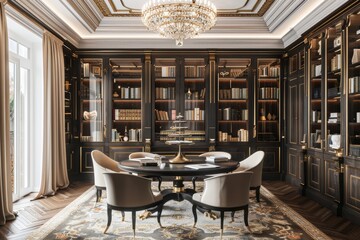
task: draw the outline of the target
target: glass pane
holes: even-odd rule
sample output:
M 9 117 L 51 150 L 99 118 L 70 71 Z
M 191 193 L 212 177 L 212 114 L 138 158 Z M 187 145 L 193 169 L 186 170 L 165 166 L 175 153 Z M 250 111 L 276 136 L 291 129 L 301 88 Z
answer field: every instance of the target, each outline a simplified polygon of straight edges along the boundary
M 168 137 L 168 134 L 173 131 L 169 129 L 172 125 L 172 121 L 175 120 L 178 113 L 176 109 L 176 77 L 176 58 L 157 58 L 155 61 L 155 120 L 155 141 L 165 141 L 173 139 Z
M 19 104 L 17 104 L 17 111 L 22 111 L 16 116 L 21 116 L 21 118 L 16 120 L 20 127 L 16 129 L 22 133 L 19 136 L 17 132 L 17 137 L 21 138 L 16 141 L 20 140 L 23 144 L 24 149 L 23 149 L 25 154 L 24 155 L 22 162 L 23 165 L 21 169 L 22 169 L 22 175 L 23 179 L 22 184 L 24 189 L 25 188 L 29 187 L 29 158 L 25 156 L 26 154 L 26 146 L 28 146 L 27 141 L 27 128 L 28 130 L 27 124 L 28 108 L 26 103 L 28 98 L 27 96 L 27 92 L 29 81 L 29 74 L 30 70 L 22 67 L 20 67 L 20 78 L 19 91 L 19 95 L 17 98 Z
M 10 51 L 16 54 L 18 53 L 18 43 L 15 41 L 11 39 L 9 39 L 9 51 Z
M 249 138 L 248 133 L 249 125 L 248 121 L 249 113 L 248 114 L 249 108 L 248 88 L 251 59 L 223 58 L 219 58 L 218 75 L 218 105 L 219 103 L 218 112 L 218 142 L 247 142 Z
M 125 59 L 110 59 L 110 65 L 112 69 L 112 95 L 113 113 L 112 120 L 111 141 L 114 142 L 123 141 L 138 142 L 142 142 L 142 128 L 141 124 L 142 108 L 141 101 L 142 103 L 142 63 L 140 58 L 127 58 Z
M 184 140 L 195 141 L 205 141 L 205 95 L 206 91 L 205 86 L 205 73 L 206 67 L 205 62 L 203 58 L 186 58 L 184 62 L 185 66 L 184 91 L 185 106 L 184 111 L 184 118 L 187 122 L 188 129 L 185 130 L 185 134 L 189 134 L 189 136 L 185 137 Z
M 21 44 L 18 44 L 19 48 L 19 55 L 24 58 L 28 59 L 29 57 L 29 49 Z
M 280 97 L 279 91 L 280 77 L 280 59 L 258 59 L 258 78 L 257 87 L 258 103 L 257 110 L 258 108 L 257 117 L 257 141 L 279 141 L 279 113 L 280 105 L 279 101 Z
M 316 148 L 320 148 L 322 139 L 321 137 L 322 131 L 321 125 L 322 121 L 322 110 L 321 106 L 322 98 L 322 94 L 321 87 L 323 70 L 322 69 L 322 56 L 321 47 L 322 39 L 320 36 L 311 40 L 311 45 L 309 50 L 310 64 L 311 73 L 310 74 L 310 96 L 311 100 L 310 103 L 311 111 L 310 116 L 311 120 L 310 129 L 310 147 Z
M 102 74 L 103 70 L 103 66 L 102 59 L 81 59 L 81 83 L 80 87 L 81 97 L 81 111 L 83 116 L 81 126 L 81 141 L 86 142 L 99 142 L 103 141 L 103 97 L 103 78 Z
M 327 136 L 326 141 L 326 145 L 329 150 L 334 149 L 341 149 L 341 125 L 341 121 L 340 114 L 341 116 L 340 103 L 341 88 L 342 70 L 342 54 L 341 41 L 342 33 L 341 24 L 338 24 L 327 29 L 326 47 L 327 59 L 327 115 L 326 130 Z
M 15 172 L 14 173 L 15 166 L 15 160 L 14 162 L 15 156 L 15 150 L 14 152 L 15 144 L 15 93 L 15 89 L 16 69 L 16 64 L 12 62 L 9 62 L 9 85 L 10 89 L 9 93 L 10 97 L 10 152 L 11 172 L 12 177 L 11 175 L 12 188 L 13 192 L 16 192 L 15 185 L 14 186 Z
M 353 14 L 349 16 L 349 26 L 347 27 L 348 43 L 348 58 L 346 61 L 348 64 L 348 130 L 348 140 L 349 144 L 348 149 L 349 150 L 348 155 L 356 157 L 360 157 L 360 29 L 360 14 Z

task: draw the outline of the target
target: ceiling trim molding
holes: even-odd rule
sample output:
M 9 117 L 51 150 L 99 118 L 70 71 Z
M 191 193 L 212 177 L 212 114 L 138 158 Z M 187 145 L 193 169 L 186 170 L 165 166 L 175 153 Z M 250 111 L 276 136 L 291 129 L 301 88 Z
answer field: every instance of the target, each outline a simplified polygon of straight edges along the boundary
M 94 32 L 100 23 L 102 19 L 98 14 L 94 13 L 93 9 L 85 1 L 67 0 L 67 3 L 72 7 L 68 7 L 65 3 L 66 2 L 62 2 L 65 7 L 75 16 L 75 13 L 80 16 L 76 18 L 81 22 L 83 22 L 83 26 L 91 32 Z
M 79 47 L 79 43 L 82 38 L 74 31 L 63 22 L 62 19 L 57 16 L 40 0 L 30 0 L 32 1 L 24 0 L 17 0 L 18 3 L 26 9 L 30 13 L 35 16 L 44 24 L 55 31 L 60 36 L 65 40 L 69 42 L 76 47 Z
M 217 16 L 220 17 L 261 17 L 265 14 L 275 1 L 276 0 L 257 0 L 252 9 L 248 10 L 240 10 L 249 2 L 247 0 L 245 4 L 241 7 L 236 9 L 226 10 L 228 9 L 217 9 Z M 105 0 L 92 0 L 98 8 L 105 17 L 141 17 L 141 9 L 134 9 L 126 6 L 123 2 L 123 0 L 120 1 L 123 7 L 129 9 L 125 11 L 121 10 L 117 10 L 112 0 L 109 0 L 109 4 L 114 12 L 117 11 L 117 13 L 113 13 L 109 7 L 105 2 Z M 254 11 L 261 5 L 261 6 L 258 12 Z
M 333 0 L 331 1 L 325 1 L 317 8 L 308 15 L 306 17 L 287 33 L 283 36 L 282 40 L 284 44 L 284 47 L 288 47 L 291 44 L 298 39 L 302 37 L 302 33 L 303 34 L 317 24 L 326 17 L 330 14 L 336 9 L 337 9 L 348 2 L 350 0 Z
M 183 47 L 185 51 L 185 49 L 283 49 L 284 47 L 283 43 L 281 39 L 213 39 L 190 39 L 185 42 Z M 96 39 L 85 39 L 80 42 L 79 49 L 90 49 L 94 48 L 101 49 L 180 49 L 174 43 L 174 41 L 170 39 L 158 39 L 151 41 L 147 39 L 104 39 L 100 40 Z

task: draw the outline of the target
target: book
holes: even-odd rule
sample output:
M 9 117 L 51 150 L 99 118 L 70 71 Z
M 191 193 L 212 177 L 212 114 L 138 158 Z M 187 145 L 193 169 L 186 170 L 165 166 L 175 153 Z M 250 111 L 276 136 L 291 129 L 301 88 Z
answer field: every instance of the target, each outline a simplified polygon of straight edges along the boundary
M 229 159 L 225 157 L 209 156 L 207 156 L 205 161 L 207 162 L 214 163 L 225 162 L 229 161 Z
M 214 168 L 218 168 L 219 166 L 213 164 L 205 163 L 203 164 L 191 164 L 185 165 L 185 167 L 195 169 L 199 169 Z

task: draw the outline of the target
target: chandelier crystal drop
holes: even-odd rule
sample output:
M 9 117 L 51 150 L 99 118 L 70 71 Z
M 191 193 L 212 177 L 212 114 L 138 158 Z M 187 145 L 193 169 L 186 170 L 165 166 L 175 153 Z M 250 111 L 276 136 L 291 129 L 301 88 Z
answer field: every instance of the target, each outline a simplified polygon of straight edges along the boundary
M 145 4 L 142 9 L 142 20 L 145 26 L 150 30 L 159 32 L 162 36 L 176 40 L 176 45 L 182 46 L 184 40 L 195 36 L 212 28 L 216 22 L 217 10 L 214 4 L 207 0 L 151 0 Z

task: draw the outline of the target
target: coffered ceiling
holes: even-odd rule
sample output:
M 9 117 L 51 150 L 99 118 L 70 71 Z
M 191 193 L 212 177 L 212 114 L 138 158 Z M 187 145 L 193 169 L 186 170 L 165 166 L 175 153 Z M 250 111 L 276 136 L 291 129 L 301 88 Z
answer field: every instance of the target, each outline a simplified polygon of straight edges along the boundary
M 193 39 L 185 39 L 183 48 L 212 49 L 218 49 L 233 48 L 237 49 L 272 48 L 284 48 L 300 37 L 307 30 L 343 4 L 350 0 L 221 0 L 211 0 L 218 9 L 218 17 L 216 25 L 209 31 L 201 34 Z M 174 40 L 164 38 L 153 32 L 147 30 L 141 21 L 141 9 L 146 0 L 13 0 L 9 0 L 24 8 L 77 47 L 82 48 L 126 49 L 131 48 L 151 49 L 166 48 L 177 48 Z M 7 9 L 12 15 L 16 14 L 9 3 Z

